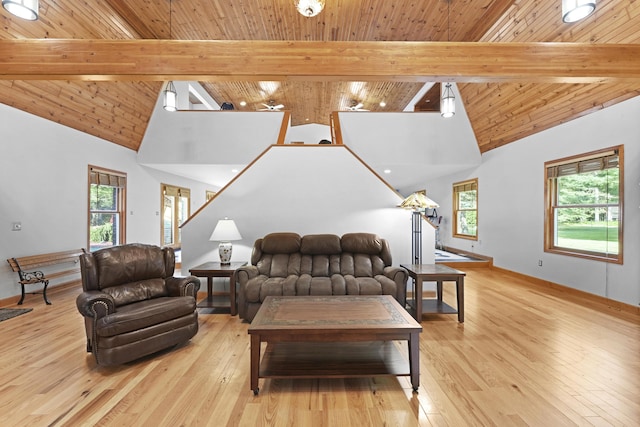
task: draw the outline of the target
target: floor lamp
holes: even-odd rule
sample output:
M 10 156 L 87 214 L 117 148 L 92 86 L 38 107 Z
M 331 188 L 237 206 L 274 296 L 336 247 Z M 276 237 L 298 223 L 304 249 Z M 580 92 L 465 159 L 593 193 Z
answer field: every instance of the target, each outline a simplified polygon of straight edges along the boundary
M 427 197 L 426 196 L 426 189 L 413 193 L 402 201 L 402 202 L 399 206 L 405 209 L 412 210 L 412 264 L 422 264 L 422 216 L 426 208 L 432 209 L 440 207 L 437 203 Z

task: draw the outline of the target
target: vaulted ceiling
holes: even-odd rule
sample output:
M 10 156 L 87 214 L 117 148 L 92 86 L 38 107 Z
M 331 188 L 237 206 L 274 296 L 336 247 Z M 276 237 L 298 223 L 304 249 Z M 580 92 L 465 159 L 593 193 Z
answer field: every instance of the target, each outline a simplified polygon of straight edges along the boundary
M 2 9 L 0 13 L 0 48 L 4 58 L 19 64 L 19 41 L 47 39 L 100 40 L 134 40 L 145 39 L 180 40 L 334 42 L 432 42 L 455 48 L 450 42 L 523 43 L 523 50 L 538 42 L 582 43 L 607 46 L 640 44 L 640 1 L 598 0 L 596 12 L 580 23 L 564 24 L 560 18 L 560 0 L 407 0 L 387 1 L 365 0 L 328 0 L 323 12 L 312 18 L 301 17 L 290 0 L 144 0 L 134 2 L 121 0 L 85 1 L 40 0 L 40 20 L 30 22 L 14 17 Z M 463 78 L 456 78 L 455 73 L 436 75 L 438 57 L 430 58 L 431 70 L 421 79 L 399 67 L 396 75 L 375 76 L 375 58 L 369 58 L 371 73 L 309 78 L 300 72 L 293 78 L 268 78 L 268 72 L 254 77 L 193 73 L 217 103 L 232 102 L 237 110 L 256 111 L 271 100 L 291 111 L 292 125 L 314 123 L 328 124 L 330 112 L 345 110 L 355 100 L 371 111 L 401 111 L 414 108 L 411 102 L 427 81 L 455 81 L 481 151 L 487 151 L 640 94 L 640 78 L 583 81 L 572 79 L 510 79 L 473 78 L 463 59 L 459 65 Z M 47 76 L 49 61 L 43 56 L 37 73 L 23 66 L 24 73 L 4 73 L 0 58 L 0 102 L 135 150 L 139 148 L 164 80 L 171 78 L 158 73 L 155 77 L 107 76 Z M 255 47 L 235 54 L 249 62 L 262 61 L 261 51 L 266 44 L 256 42 Z M 171 67 L 173 56 L 160 54 L 157 61 Z M 46 49 L 56 53 L 56 40 L 47 40 Z M 119 52 L 116 44 L 112 53 L 112 62 L 118 62 Z M 487 58 L 485 69 L 501 65 Z M 283 54 L 279 65 L 286 68 L 289 57 Z M 610 75 L 620 72 L 611 64 Z M 243 68 L 237 59 L 230 66 Z M 361 55 L 369 55 L 363 47 Z

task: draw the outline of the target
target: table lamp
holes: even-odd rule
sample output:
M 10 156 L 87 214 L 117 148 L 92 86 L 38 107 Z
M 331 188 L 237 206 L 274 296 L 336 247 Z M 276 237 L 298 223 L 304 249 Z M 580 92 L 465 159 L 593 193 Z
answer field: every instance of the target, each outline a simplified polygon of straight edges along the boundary
M 217 224 L 209 240 L 212 241 L 219 241 L 219 251 L 220 261 L 222 265 L 229 265 L 232 253 L 232 245 L 231 241 L 236 240 L 241 240 L 242 238 L 234 221 L 225 217 L 224 219 L 218 220 Z

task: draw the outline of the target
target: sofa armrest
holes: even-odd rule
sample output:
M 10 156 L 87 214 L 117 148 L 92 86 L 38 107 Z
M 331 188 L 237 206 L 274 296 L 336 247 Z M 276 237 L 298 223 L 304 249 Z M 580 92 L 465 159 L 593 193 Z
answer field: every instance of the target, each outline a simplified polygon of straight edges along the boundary
M 388 266 L 384 268 L 384 272 L 385 276 L 389 278 L 395 282 L 397 287 L 397 291 L 396 300 L 404 307 L 406 304 L 407 282 L 408 278 L 408 273 L 405 268 L 400 267 Z
M 170 296 L 192 296 L 197 299 L 197 294 L 200 288 L 200 281 L 198 277 L 194 276 L 188 276 L 186 277 L 168 277 L 165 282 Z
M 241 286 L 249 280 L 258 276 L 258 267 L 251 265 L 246 265 L 239 268 L 235 271 L 235 276 L 236 282 Z
M 108 294 L 98 291 L 86 291 L 77 296 L 76 304 L 79 311 L 84 317 L 88 317 L 96 319 L 103 317 L 116 311 L 115 300 Z
M 257 277 L 259 273 L 257 267 L 253 265 L 246 265 L 236 269 L 234 275 L 235 281 L 238 286 L 237 302 L 238 306 L 238 313 L 240 318 L 245 319 L 247 318 L 246 308 L 246 304 L 245 291 L 247 283 L 250 279 Z

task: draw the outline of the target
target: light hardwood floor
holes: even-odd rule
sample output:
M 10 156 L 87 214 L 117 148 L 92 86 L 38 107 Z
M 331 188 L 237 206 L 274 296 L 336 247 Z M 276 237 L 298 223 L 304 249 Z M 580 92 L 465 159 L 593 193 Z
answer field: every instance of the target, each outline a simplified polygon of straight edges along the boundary
M 259 396 L 252 395 L 249 382 L 249 345 L 248 324 L 226 314 L 200 315 L 200 331 L 187 345 L 132 364 L 116 368 L 98 368 L 86 352 L 83 322 L 75 307 L 76 288 L 50 292 L 53 305 L 45 307 L 40 296 L 28 296 L 24 306 L 34 308 L 33 312 L 0 323 L 0 426 L 205 426 L 241 425 L 336 426 L 572 426 L 640 426 L 640 316 L 578 302 L 576 298 L 488 269 L 467 270 L 465 324 L 458 324 L 455 315 L 424 316 L 420 348 L 421 384 L 418 394 L 413 394 L 407 377 L 387 377 L 360 379 L 288 380 L 261 380 Z M 454 301 L 453 284 L 445 283 L 445 300 Z

